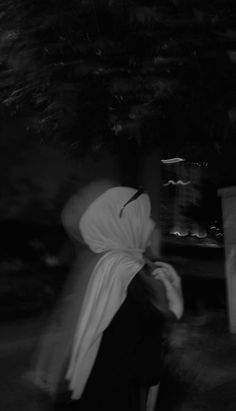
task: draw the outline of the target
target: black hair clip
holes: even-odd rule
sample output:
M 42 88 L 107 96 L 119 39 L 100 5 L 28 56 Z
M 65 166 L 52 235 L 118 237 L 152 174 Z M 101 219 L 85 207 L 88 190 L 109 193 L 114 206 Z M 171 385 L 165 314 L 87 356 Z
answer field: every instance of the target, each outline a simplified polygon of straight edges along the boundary
M 119 214 L 120 218 L 121 218 L 125 207 L 130 203 L 133 201 L 134 201 L 140 196 L 143 194 L 144 194 L 144 190 L 143 188 L 139 188 L 137 192 L 123 205 L 121 209 Z

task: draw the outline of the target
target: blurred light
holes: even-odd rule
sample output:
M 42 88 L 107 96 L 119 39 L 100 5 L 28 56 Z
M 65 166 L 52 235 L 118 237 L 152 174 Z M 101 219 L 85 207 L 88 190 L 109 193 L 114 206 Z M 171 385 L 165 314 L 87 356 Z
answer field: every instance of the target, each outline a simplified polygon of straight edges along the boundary
M 206 238 L 207 236 L 206 232 L 205 234 L 201 234 L 198 232 L 193 232 L 192 231 L 191 236 L 199 238 Z
M 206 233 L 202 234 L 201 233 L 196 231 L 192 232 L 185 231 L 179 232 L 181 231 L 170 231 L 169 233 L 176 236 L 184 237 L 188 236 L 192 237 L 196 237 L 202 239 L 207 237 L 207 234 Z
M 200 167 L 207 167 L 208 166 L 208 162 L 200 162 L 202 163 L 196 162 L 191 162 L 191 165 L 194 165 Z
M 45 259 L 45 263 L 49 266 L 54 267 L 59 265 L 59 262 L 57 258 L 53 256 L 46 256 Z
M 176 157 L 178 158 L 163 159 L 160 161 L 164 164 L 171 164 L 181 162 L 186 160 L 182 158 L 180 158 Z
M 187 181 L 185 182 L 181 180 L 176 181 L 176 182 L 173 180 L 169 180 L 168 182 L 163 184 L 163 186 L 174 185 L 182 185 L 186 186 L 184 185 L 188 185 L 192 182 L 191 181 Z
M 186 230 L 186 232 L 173 231 L 170 231 L 170 234 L 183 237 L 183 236 L 187 236 L 189 234 Z

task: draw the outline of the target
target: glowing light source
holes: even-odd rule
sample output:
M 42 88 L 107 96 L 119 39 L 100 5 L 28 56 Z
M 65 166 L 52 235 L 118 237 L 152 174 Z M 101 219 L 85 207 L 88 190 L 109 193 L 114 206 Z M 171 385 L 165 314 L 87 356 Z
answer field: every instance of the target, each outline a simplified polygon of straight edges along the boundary
M 199 238 L 206 238 L 207 236 L 207 234 L 206 233 L 202 234 L 201 234 L 198 232 L 193 232 L 192 231 L 191 236 Z
M 191 232 L 187 231 L 183 231 L 173 230 L 174 231 L 170 231 L 169 234 L 170 234 L 181 237 L 187 237 L 185 236 L 196 237 L 202 239 L 207 237 L 207 235 L 206 233 L 202 234 L 199 232 L 195 231 Z
M 163 159 L 160 161 L 164 164 L 171 164 L 180 162 L 185 161 L 185 159 L 177 157 L 178 158 Z
M 170 234 L 183 237 L 188 235 L 189 233 L 187 231 L 183 232 L 175 231 L 170 231 Z
M 167 183 L 163 183 L 163 186 L 176 185 L 181 185 L 185 186 L 190 184 L 191 182 L 190 180 L 185 182 L 181 180 L 175 181 L 173 180 L 169 180 Z

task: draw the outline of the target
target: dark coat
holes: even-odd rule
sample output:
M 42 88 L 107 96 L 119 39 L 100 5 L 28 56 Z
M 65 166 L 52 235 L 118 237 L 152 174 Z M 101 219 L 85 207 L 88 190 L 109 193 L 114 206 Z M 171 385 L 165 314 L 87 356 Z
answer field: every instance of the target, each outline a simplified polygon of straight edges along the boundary
M 141 277 L 137 274 L 129 286 L 126 299 L 106 330 L 105 330 L 96 360 L 82 397 L 76 401 L 70 401 L 70 392 L 66 391 L 63 395 L 59 395 L 56 404 L 56 410 L 99 411 L 138 411 L 142 409 L 142 405 L 145 401 L 148 387 L 155 385 L 159 382 L 162 366 L 162 339 L 164 323 L 164 317 L 150 302 L 149 294 Z

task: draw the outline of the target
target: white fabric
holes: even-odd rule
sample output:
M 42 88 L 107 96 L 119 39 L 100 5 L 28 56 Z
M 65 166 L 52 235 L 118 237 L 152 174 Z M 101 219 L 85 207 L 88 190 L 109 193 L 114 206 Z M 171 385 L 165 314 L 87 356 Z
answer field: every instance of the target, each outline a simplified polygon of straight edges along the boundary
M 104 331 L 124 301 L 129 283 L 144 264 L 143 253 L 147 247 L 155 224 L 150 217 L 150 199 L 145 193 L 127 205 L 124 210 L 121 219 L 119 214 L 122 207 L 134 194 L 136 190 L 125 187 L 116 187 L 108 190 L 94 201 L 88 208 L 80 220 L 80 231 L 84 240 L 94 253 L 104 253 L 94 268 L 86 291 L 75 333 L 71 356 L 66 377 L 69 381 L 69 386 L 72 391 L 72 399 L 80 399 L 95 361 Z
M 146 411 L 155 411 L 156 407 L 156 403 L 158 395 L 159 389 L 159 383 L 158 385 L 152 386 L 149 389 L 147 399 Z

